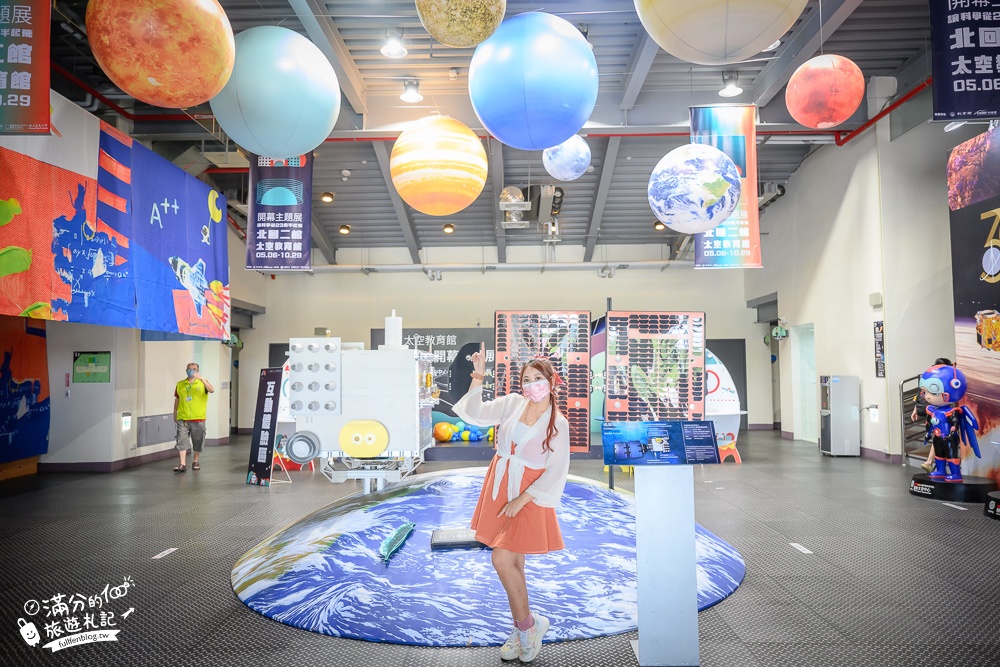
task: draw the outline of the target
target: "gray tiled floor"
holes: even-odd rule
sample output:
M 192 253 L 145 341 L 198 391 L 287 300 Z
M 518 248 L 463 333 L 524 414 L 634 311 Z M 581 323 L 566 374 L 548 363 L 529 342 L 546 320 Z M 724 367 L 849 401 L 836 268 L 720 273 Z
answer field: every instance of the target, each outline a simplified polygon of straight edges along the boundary
M 467 666 L 501 664 L 495 649 L 441 649 L 389 646 L 332 638 L 287 627 L 252 612 L 235 598 L 228 583 L 232 563 L 263 538 L 310 512 L 359 489 L 356 483 L 332 485 L 318 474 L 292 473 L 296 483 L 258 489 L 244 485 L 247 438 L 205 453 L 203 470 L 175 476 L 168 461 L 107 475 L 60 474 L 0 483 L 0 518 L 5 533 L 0 546 L 0 619 L 8 631 L 0 633 L 0 663 L 7 665 L 309 665 Z M 1000 665 L 1000 523 L 984 517 L 978 505 L 962 511 L 906 493 L 910 470 L 866 460 L 822 458 L 811 444 L 778 440 L 774 434 L 754 432 L 740 440 L 744 464 L 699 468 L 695 471 L 698 521 L 740 549 L 747 562 L 747 579 L 732 597 L 700 615 L 701 659 L 705 666 L 840 665 Z M 24 645 L 15 629 L 25 601 L 76 592 L 92 595 L 129 575 L 136 583 L 124 599 L 136 611 L 126 620 L 119 619 L 120 642 L 69 648 L 54 654 Z M 541 666 L 635 665 L 626 635 L 546 646 L 536 663 Z M 600 461 L 580 460 L 572 464 L 572 473 L 606 480 Z M 435 461 L 422 468 L 428 472 L 462 464 Z M 618 474 L 617 487 L 631 490 L 631 478 Z M 157 561 L 151 557 L 173 546 L 177 551 Z M 796 541 L 815 553 L 807 555 L 790 547 Z

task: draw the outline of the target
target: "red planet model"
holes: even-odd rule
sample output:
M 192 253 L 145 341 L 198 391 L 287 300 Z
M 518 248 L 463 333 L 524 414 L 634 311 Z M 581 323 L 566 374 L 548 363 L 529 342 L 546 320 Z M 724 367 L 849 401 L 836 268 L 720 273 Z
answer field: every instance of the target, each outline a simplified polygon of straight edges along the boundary
M 790 78 L 785 95 L 786 105 L 793 118 L 804 126 L 817 129 L 831 128 L 844 122 L 857 110 L 864 98 L 865 84 L 862 72 L 853 61 L 838 55 L 821 55 L 811 59 L 799 67 Z
M 145 103 L 165 108 L 185 108 L 205 103 L 223 89 L 232 72 L 235 55 L 234 36 L 227 15 L 217 0 L 91 0 L 87 7 L 86 24 L 90 45 L 99 64 L 110 79 L 126 93 Z

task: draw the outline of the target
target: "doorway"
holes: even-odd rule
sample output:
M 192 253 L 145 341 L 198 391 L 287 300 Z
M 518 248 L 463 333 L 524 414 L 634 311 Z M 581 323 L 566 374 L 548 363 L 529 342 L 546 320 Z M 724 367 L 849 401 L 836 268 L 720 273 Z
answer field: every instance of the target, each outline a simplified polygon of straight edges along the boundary
M 816 369 L 814 324 L 807 324 L 791 328 L 792 353 L 794 368 L 793 393 L 793 403 L 795 430 L 795 439 L 818 443 L 819 433 L 819 410 L 818 389 Z

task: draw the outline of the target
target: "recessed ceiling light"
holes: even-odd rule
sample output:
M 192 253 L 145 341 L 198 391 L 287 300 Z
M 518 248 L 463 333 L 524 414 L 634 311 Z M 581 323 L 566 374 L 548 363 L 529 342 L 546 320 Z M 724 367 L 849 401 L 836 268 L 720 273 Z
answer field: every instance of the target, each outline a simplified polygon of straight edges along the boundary
M 653 225 L 653 229 L 656 231 L 662 231 L 666 229 L 666 225 L 661 221 L 657 220 Z
M 323 192 L 321 195 L 321 200 L 326 203 L 332 203 L 335 197 L 335 193 L 331 192 Z
M 443 232 L 446 234 L 450 234 L 454 233 L 455 229 L 454 225 L 450 223 L 447 223 L 443 225 Z
M 344 224 L 339 227 L 339 233 L 342 235 L 348 235 L 351 231 L 351 229 L 350 225 Z

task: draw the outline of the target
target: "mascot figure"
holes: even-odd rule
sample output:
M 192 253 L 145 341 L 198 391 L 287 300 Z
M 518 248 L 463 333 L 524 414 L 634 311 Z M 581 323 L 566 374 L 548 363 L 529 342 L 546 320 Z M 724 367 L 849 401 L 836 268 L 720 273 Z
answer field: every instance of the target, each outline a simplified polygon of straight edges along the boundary
M 935 457 L 935 469 L 928 474 L 931 479 L 958 482 L 962 482 L 960 446 L 962 442 L 970 446 L 977 457 L 982 458 L 975 433 L 979 426 L 969 407 L 955 405 L 964 397 L 967 390 L 967 382 L 963 373 L 954 366 L 946 365 L 934 365 L 922 374 L 919 383 L 928 404 L 926 409 L 928 437 L 932 437 Z

